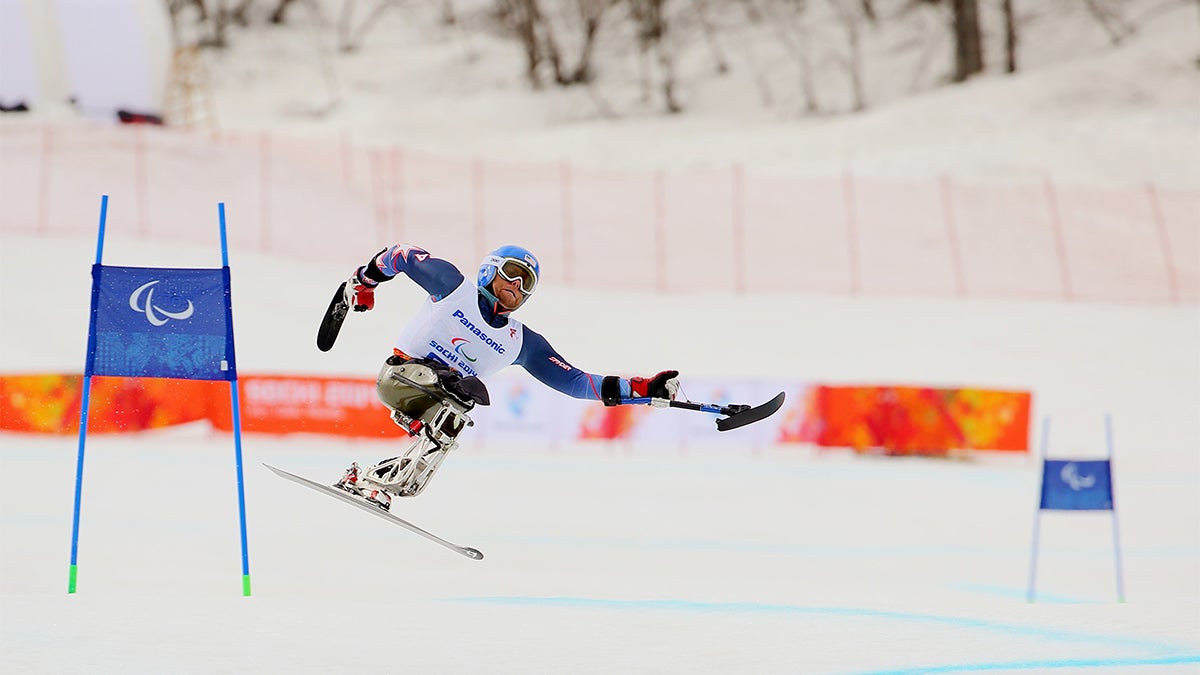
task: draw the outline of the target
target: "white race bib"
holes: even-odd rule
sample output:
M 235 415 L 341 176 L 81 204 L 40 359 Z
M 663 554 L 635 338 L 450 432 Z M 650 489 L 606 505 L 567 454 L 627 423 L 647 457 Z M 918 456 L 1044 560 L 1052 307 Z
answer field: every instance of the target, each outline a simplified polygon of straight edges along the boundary
M 416 315 L 402 330 L 396 344 L 397 348 L 412 357 L 426 357 L 440 360 L 466 376 L 485 377 L 513 364 L 520 352 L 523 341 L 523 325 L 510 317 L 503 328 L 493 328 L 484 320 L 478 305 L 478 290 L 473 280 L 464 278 L 463 282 L 444 298 L 436 302 L 427 298 Z

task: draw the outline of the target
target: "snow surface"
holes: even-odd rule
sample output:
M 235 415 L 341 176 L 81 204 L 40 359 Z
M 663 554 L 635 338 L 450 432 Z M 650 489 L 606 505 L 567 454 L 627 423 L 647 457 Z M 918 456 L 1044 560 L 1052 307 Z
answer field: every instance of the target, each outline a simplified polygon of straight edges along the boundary
M 417 523 L 486 555 L 476 563 L 272 475 L 260 463 L 332 480 L 349 461 L 372 462 L 394 451 L 386 444 L 313 437 L 243 439 L 252 595 L 243 598 L 232 438 L 198 426 L 87 441 L 77 595 L 66 594 L 76 438 L 0 434 L 0 472 L 9 480 L 0 498 L 0 664 L 13 673 L 406 672 L 489 673 L 744 672 L 748 673 L 1113 672 L 1195 673 L 1200 670 L 1200 316 L 1194 305 L 1168 307 L 792 295 L 637 294 L 545 286 L 521 315 L 575 363 L 594 372 L 646 373 L 677 366 L 684 376 L 789 376 L 810 381 L 989 386 L 1032 390 L 1036 420 L 1050 418 L 1053 456 L 1103 457 L 1105 413 L 1113 415 L 1115 487 L 1126 602 L 1116 603 L 1112 518 L 1096 513 L 1043 515 L 1037 604 L 1025 602 L 1039 474 L 1036 457 L 979 456 L 963 461 L 861 457 L 794 446 L 713 451 L 596 445 L 512 448 L 465 441 L 425 494 L 396 508 Z M 305 74 L 240 83 L 229 68 L 214 73 L 224 120 L 320 135 L 341 128 L 448 152 L 551 159 L 563 154 L 604 165 L 673 166 L 737 159 L 802 172 L 844 167 L 922 173 L 954 169 L 1002 178 L 1041 171 L 1086 184 L 1153 182 L 1193 190 L 1200 184 L 1200 109 L 1195 68 L 1197 26 L 1193 9 L 1171 14 L 1120 49 L 1009 80 L 985 80 L 845 118 L 779 122 L 749 111 L 708 109 L 688 119 L 546 122 L 524 115 L 545 101 L 483 86 L 469 92 L 425 89 L 405 105 L 383 105 L 393 87 L 348 88 L 339 109 L 321 121 L 278 114 Z M 373 375 L 398 323 L 420 298 L 409 289 L 386 287 L 377 312 L 353 316 L 333 353 L 312 348 L 312 324 L 327 302 L 329 282 L 360 261 L 339 259 L 313 264 L 238 252 L 231 252 L 235 322 L 241 371 Z M 5 232 L 0 249 L 0 373 L 78 371 L 82 363 L 94 236 L 29 238 Z M 125 265 L 179 252 L 183 266 L 204 252 L 122 237 L 113 227 L 105 258 Z M 342 65 L 400 78 L 402 73 L 370 63 L 366 49 Z M 306 33 L 283 29 L 274 47 L 298 50 Z M 247 46 L 239 68 L 266 69 Z M 1170 68 L 1138 69 L 1163 55 L 1175 55 Z M 482 124 L 482 112 L 522 108 Z M 593 309 L 593 323 L 579 319 L 578 307 Z

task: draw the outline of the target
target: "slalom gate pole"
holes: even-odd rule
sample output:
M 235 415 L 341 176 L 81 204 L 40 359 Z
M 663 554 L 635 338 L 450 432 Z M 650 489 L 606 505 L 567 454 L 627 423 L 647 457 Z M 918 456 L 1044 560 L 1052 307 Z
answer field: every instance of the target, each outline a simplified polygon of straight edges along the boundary
M 234 434 L 236 475 L 239 512 L 242 567 L 242 582 L 243 596 L 247 597 L 251 596 L 251 584 L 249 568 L 248 543 L 245 502 L 243 461 L 239 397 L 236 370 L 230 384 L 232 420 Z M 222 267 L 227 278 L 226 288 L 232 289 L 228 279 L 229 268 L 226 226 L 225 203 L 218 203 L 222 260 Z M 228 324 L 232 332 L 232 320 Z
M 1117 597 L 1119 603 L 1125 603 L 1123 576 L 1118 522 L 1116 513 L 1115 494 L 1111 511 L 1112 517 Z M 1108 456 L 1110 466 L 1113 458 L 1114 448 L 1111 414 L 1105 414 L 1105 425 Z M 1113 474 L 1110 467 L 1110 477 Z M 1116 488 L 1111 488 L 1114 493 Z
M 1031 551 L 1031 560 L 1027 596 L 1027 601 L 1032 604 L 1035 600 L 1035 592 L 1039 537 L 1040 521 L 1042 510 L 1040 503 L 1035 512 L 1033 531 L 1033 541 Z M 1043 422 L 1041 444 L 1042 465 L 1041 476 L 1041 481 L 1045 481 L 1045 461 L 1048 454 L 1048 441 L 1050 425 L 1050 420 L 1048 416 Z
M 77 565 L 79 532 L 80 528 L 82 485 L 91 383 L 91 371 L 90 366 L 85 369 L 82 385 L 82 393 L 74 497 L 73 520 L 69 572 L 68 594 L 75 594 L 77 586 Z M 99 222 L 99 228 L 95 262 L 96 267 L 102 263 L 108 201 L 108 195 L 102 195 Z M 91 306 L 92 310 L 89 315 L 88 355 L 95 350 L 95 336 L 94 323 L 95 311 L 98 299 L 98 285 L 93 283 Z M 86 360 L 90 365 L 90 357 Z

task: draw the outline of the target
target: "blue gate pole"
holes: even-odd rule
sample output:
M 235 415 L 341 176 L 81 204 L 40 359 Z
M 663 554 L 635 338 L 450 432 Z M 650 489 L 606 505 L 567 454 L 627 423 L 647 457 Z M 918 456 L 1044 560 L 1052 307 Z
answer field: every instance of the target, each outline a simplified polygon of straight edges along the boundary
M 1027 601 L 1031 603 L 1035 602 L 1035 594 L 1036 574 L 1038 553 L 1041 510 L 1041 494 L 1044 489 L 1045 473 L 1045 462 L 1048 455 L 1048 439 L 1050 424 L 1050 420 L 1048 416 L 1043 422 L 1041 442 L 1042 453 L 1041 462 L 1042 466 L 1037 508 L 1035 512 L 1033 531 L 1033 541 L 1031 551 L 1031 559 L 1027 597 Z
M 239 512 L 242 561 L 242 577 L 243 595 L 247 597 L 251 595 L 251 584 L 250 580 L 244 482 L 240 412 L 240 406 L 236 370 L 236 355 L 234 355 L 235 365 L 234 376 L 230 383 L 232 418 L 235 448 L 235 458 Z M 228 249 L 227 245 L 225 203 L 218 203 L 222 257 L 222 265 L 228 277 L 229 272 Z M 228 324 L 231 334 L 233 329 L 231 319 Z M 231 305 L 231 296 L 228 301 Z
M 89 323 L 88 348 L 83 379 L 74 498 L 73 519 L 69 573 L 68 594 L 75 594 L 77 586 L 77 563 L 81 508 L 82 485 L 88 417 L 90 402 L 91 372 L 91 359 L 95 346 L 95 331 L 94 320 L 97 303 L 97 284 L 94 275 Z M 108 195 L 102 195 L 95 266 L 101 265 L 107 213 Z
M 1120 549 L 1119 529 L 1116 509 L 1115 490 L 1113 476 L 1114 472 L 1112 464 L 1114 449 L 1111 414 L 1106 413 L 1105 418 L 1106 435 L 1109 464 L 1110 491 L 1112 499 L 1112 506 L 1111 510 L 1112 518 L 1116 579 L 1118 603 L 1124 603 L 1125 599 L 1124 594 L 1123 573 Z

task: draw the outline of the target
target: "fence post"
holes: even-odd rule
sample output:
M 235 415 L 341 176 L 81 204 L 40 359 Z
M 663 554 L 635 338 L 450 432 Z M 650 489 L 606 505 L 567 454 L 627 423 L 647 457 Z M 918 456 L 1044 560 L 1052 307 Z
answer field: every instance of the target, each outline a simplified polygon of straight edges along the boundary
M 843 174 L 843 183 L 844 201 L 846 216 L 847 241 L 849 260 L 849 269 L 851 289 L 851 293 L 855 295 L 861 292 L 860 252 L 857 229 L 855 202 L 855 184 L 851 172 L 847 170 Z
M 1060 264 L 1060 275 L 1064 299 L 1069 301 L 1074 299 L 1074 294 L 1072 289 L 1064 234 L 1054 185 L 1050 177 L 1046 176 L 1044 180 L 1044 187 L 1047 200 L 1047 205 L 1055 238 L 1056 254 Z
M 354 175 L 353 164 L 354 159 L 352 143 L 349 132 L 344 132 L 341 134 L 340 151 L 340 158 L 344 184 L 346 188 L 352 188 Z
M 485 245 L 484 198 L 484 167 L 482 159 L 477 155 L 473 158 L 472 169 L 473 208 L 475 246 L 475 257 L 481 260 L 486 250 Z
M 49 223 L 48 212 L 50 201 L 50 175 L 53 144 L 53 128 L 48 125 L 43 129 L 42 142 L 42 159 L 40 168 L 39 185 L 38 233 L 42 235 L 49 235 Z
M 390 171 L 392 182 L 390 205 L 390 210 L 394 241 L 399 242 L 405 242 L 404 196 L 403 151 L 399 146 L 392 146 L 389 154 L 390 160 Z
M 1169 295 L 1172 302 L 1177 304 L 1181 301 L 1176 268 L 1174 263 L 1170 240 L 1161 206 L 1156 189 L 1153 184 L 1147 184 L 1146 188 L 1152 212 L 1158 233 L 1163 255 L 1164 266 L 1166 271 Z
M 138 217 L 138 229 L 140 236 L 149 237 L 149 223 L 147 211 L 147 203 L 148 193 L 145 144 L 143 125 L 134 125 L 134 167 L 135 189 Z
M 271 136 L 269 131 L 263 131 L 260 138 L 260 251 L 270 252 L 271 213 L 270 204 L 271 149 Z
M 744 183 L 744 171 L 741 163 L 734 163 L 732 174 L 732 207 L 734 287 L 737 294 L 745 293 L 747 284 L 745 240 Z
M 957 295 L 961 298 L 967 295 L 966 281 L 961 249 L 957 233 L 956 221 L 954 211 L 951 180 L 947 175 L 942 175 L 940 181 L 944 214 L 951 253 L 953 270 Z
M 386 186 L 387 182 L 384 173 L 382 153 L 378 148 L 373 148 L 368 151 L 371 191 L 375 207 L 376 235 L 379 243 L 385 242 L 388 238 L 387 234 L 388 224 L 388 216 Z
M 653 210 L 655 237 L 654 249 L 655 253 L 655 291 L 662 292 L 666 290 L 666 249 L 665 176 L 663 170 L 656 170 L 653 177 Z
M 572 178 L 571 167 L 568 161 L 562 159 L 559 164 L 559 175 L 563 241 L 563 267 L 568 285 L 574 281 L 572 256 L 573 248 L 572 191 Z

